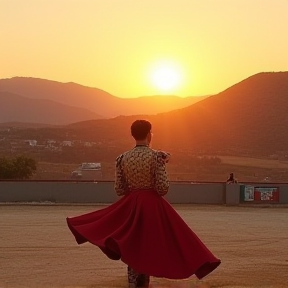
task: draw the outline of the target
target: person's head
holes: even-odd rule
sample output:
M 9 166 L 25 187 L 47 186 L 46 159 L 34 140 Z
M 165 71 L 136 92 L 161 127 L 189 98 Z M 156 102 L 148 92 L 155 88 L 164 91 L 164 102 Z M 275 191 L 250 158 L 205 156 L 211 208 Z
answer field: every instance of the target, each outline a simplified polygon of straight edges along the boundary
M 149 144 L 151 140 L 151 130 L 152 126 L 150 122 L 146 120 L 137 120 L 133 122 L 131 126 L 131 135 L 132 135 L 136 142 L 143 141 L 143 142 L 146 141 L 148 145 Z
M 234 179 L 234 173 L 230 173 L 230 179 Z

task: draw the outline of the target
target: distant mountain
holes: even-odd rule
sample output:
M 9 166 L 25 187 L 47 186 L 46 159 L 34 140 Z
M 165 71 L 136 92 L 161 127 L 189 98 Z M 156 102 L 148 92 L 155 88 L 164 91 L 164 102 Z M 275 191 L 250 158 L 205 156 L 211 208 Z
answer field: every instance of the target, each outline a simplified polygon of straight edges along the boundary
M 167 141 L 167 137 L 171 136 L 170 142 L 174 137 L 180 145 L 187 146 L 187 144 L 200 150 L 214 150 L 239 151 L 243 152 L 248 151 L 271 153 L 277 151 L 288 151 L 288 72 L 277 72 L 275 73 L 260 73 L 250 77 L 214 96 L 206 99 L 189 107 L 163 114 L 155 119 L 159 132 L 159 136 Z M 175 131 L 174 135 L 168 134 L 160 127 L 170 126 L 172 130 Z
M 29 98 L 52 100 L 63 104 L 87 109 L 106 118 L 115 117 L 121 115 L 154 114 L 161 113 L 189 106 L 206 98 L 208 96 L 195 97 L 194 96 L 183 98 L 175 96 L 151 96 L 125 99 L 123 98 L 116 97 L 100 89 L 87 87 L 74 83 L 62 83 L 43 79 L 20 77 L 15 77 L 8 79 L 0 79 L 0 91 L 5 91 L 17 94 Z
M 13 128 L 14 127 L 18 129 L 23 129 L 36 128 L 57 128 L 65 126 L 65 124 L 60 126 L 58 125 L 49 124 L 41 123 L 22 122 L 0 122 L 0 128 L 5 129 Z
M 38 123 L 59 125 L 63 125 L 79 121 L 81 121 L 101 118 L 100 116 L 86 109 L 74 107 L 55 102 L 55 101 L 40 99 L 31 99 L 15 94 L 8 92 L 0 92 L 0 122 L 13 122 Z
M 218 154 L 262 156 L 277 153 L 288 154 L 288 72 L 277 72 L 273 73 L 259 73 L 248 78 L 218 94 L 205 99 L 188 107 L 156 115 L 148 115 L 120 116 L 110 119 L 103 119 L 74 123 L 62 128 L 46 128 L 35 130 L 27 130 L 24 135 L 28 139 L 56 139 L 69 140 L 77 139 L 85 141 L 94 141 L 98 143 L 103 143 L 102 149 L 112 154 L 132 147 L 133 143 L 130 134 L 130 124 L 136 119 L 143 118 L 152 121 L 154 135 L 152 146 L 158 149 L 175 150 L 189 153 Z
M 90 121 L 69 125 L 69 128 L 76 128 L 78 137 L 87 137 L 90 130 L 96 132 L 92 137 L 107 143 L 113 138 L 114 143 L 122 141 L 121 136 L 127 138 L 126 144 L 131 143 L 129 136 L 130 123 L 137 118 L 145 118 L 152 121 L 154 134 L 153 145 L 158 148 L 188 150 L 192 152 L 215 153 L 242 154 L 265 155 L 278 152 L 288 153 L 288 72 L 277 72 L 273 73 L 260 73 L 250 77 L 214 96 L 205 99 L 189 107 L 153 116 L 118 117 L 114 119 Z

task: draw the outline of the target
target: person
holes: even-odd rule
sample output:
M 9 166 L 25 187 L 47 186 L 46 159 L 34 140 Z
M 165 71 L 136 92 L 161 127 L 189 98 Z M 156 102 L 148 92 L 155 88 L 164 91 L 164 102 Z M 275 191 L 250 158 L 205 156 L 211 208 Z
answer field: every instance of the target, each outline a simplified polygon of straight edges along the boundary
M 227 180 L 226 181 L 227 184 L 237 184 L 238 183 L 237 179 L 234 178 L 234 173 L 230 173 L 230 174 Z
M 184 279 L 194 275 L 200 279 L 206 276 L 219 266 L 221 261 L 217 259 L 185 222 L 164 197 L 168 193 L 169 183 L 166 166 L 170 159 L 169 153 L 151 148 L 152 130 L 152 124 L 145 120 L 135 120 L 131 126 L 131 133 L 135 141 L 135 146 L 130 150 L 116 157 L 115 178 L 114 186 L 116 194 L 122 197 L 114 203 L 102 209 L 78 216 L 66 218 L 68 226 L 75 238 L 78 244 L 89 242 L 99 247 L 106 256 L 113 260 L 121 260 L 127 265 L 128 283 L 129 288 L 142 287 L 148 287 L 150 276 L 174 279 Z

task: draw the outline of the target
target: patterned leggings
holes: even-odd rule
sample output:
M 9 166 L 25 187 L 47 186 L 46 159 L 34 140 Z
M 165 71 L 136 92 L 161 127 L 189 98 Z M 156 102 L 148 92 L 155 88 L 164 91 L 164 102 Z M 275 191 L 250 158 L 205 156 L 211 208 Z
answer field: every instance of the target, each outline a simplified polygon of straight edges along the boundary
M 128 282 L 130 286 L 128 287 L 148 287 L 149 285 L 149 276 L 144 274 L 141 274 L 137 272 L 132 268 L 128 266 L 127 269 L 128 278 Z

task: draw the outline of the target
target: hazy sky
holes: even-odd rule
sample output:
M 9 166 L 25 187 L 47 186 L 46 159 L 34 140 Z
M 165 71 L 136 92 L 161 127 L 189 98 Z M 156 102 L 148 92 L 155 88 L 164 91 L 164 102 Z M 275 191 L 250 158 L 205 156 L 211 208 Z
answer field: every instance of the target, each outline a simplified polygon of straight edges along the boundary
M 156 88 L 151 79 L 153 73 L 164 65 L 169 67 L 181 80 L 179 84 L 164 93 L 185 96 L 215 94 L 256 73 L 267 71 L 288 71 L 288 0 L 72 0 L 0 0 L 0 78 L 8 78 L 16 76 L 22 76 L 42 78 L 64 82 L 73 82 L 102 89 L 116 96 L 123 97 L 133 97 L 147 95 L 164 94 L 163 90 Z

